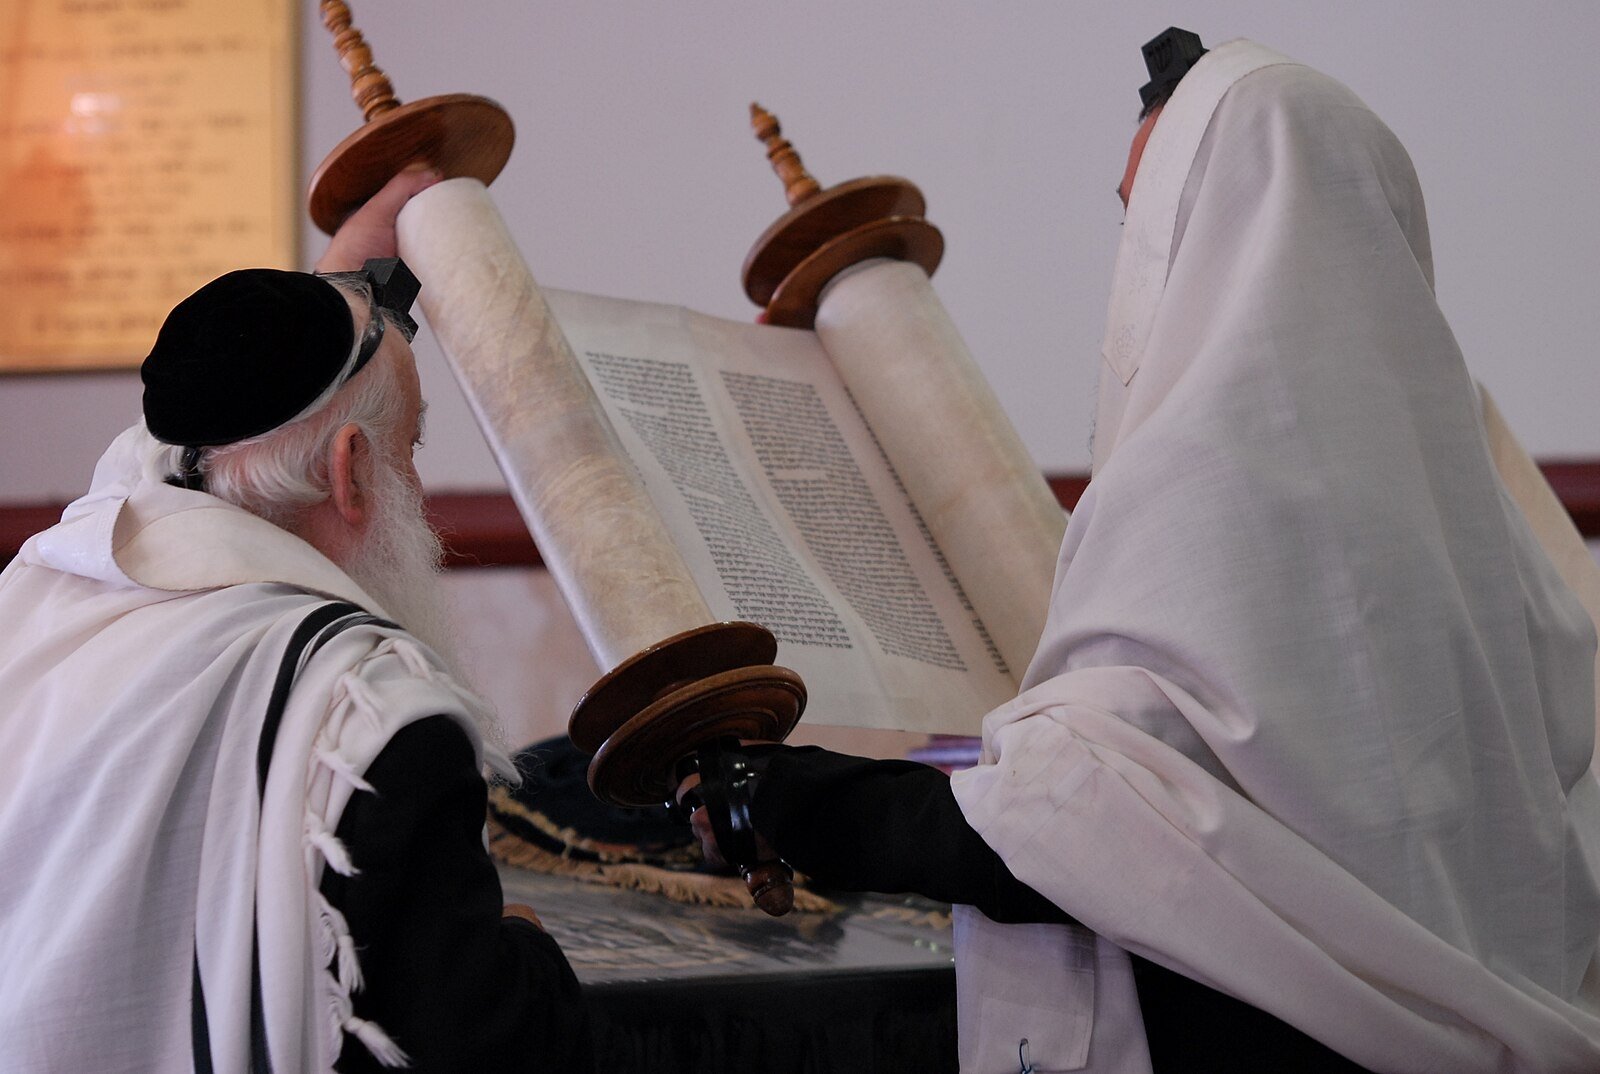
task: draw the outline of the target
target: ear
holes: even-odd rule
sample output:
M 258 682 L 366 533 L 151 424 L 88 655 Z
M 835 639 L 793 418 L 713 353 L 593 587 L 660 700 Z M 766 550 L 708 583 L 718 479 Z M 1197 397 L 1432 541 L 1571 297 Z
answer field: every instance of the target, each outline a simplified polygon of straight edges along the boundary
M 353 529 L 361 529 L 367 521 L 371 507 L 367 481 L 370 475 L 371 451 L 367 438 L 359 426 L 348 422 L 338 430 L 332 442 L 330 460 L 330 491 L 332 505 L 342 520 Z

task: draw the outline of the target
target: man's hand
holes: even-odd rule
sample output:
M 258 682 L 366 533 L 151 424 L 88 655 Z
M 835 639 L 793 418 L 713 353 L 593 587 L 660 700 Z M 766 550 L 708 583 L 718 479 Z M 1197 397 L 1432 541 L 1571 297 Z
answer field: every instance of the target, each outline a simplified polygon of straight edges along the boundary
M 759 832 L 752 830 L 749 850 L 757 860 L 739 863 L 738 871 L 742 876 L 756 906 L 771 916 L 781 916 L 789 912 L 794 906 L 793 870 L 783 861 Z M 676 795 L 679 805 L 685 805 L 686 798 L 692 799 L 694 806 L 690 816 L 691 829 L 700 843 L 704 859 L 711 865 L 724 868 L 730 865 L 717 839 L 709 810 L 720 806 L 708 806 L 699 802 L 700 775 L 695 772 L 680 782 Z
M 503 906 L 502 918 L 518 918 L 529 922 L 542 931 L 544 931 L 541 921 L 532 907 L 525 904 L 508 903 Z
M 708 864 L 716 868 L 731 869 L 730 863 L 723 857 L 715 836 L 707 810 L 702 806 L 694 809 L 690 816 L 690 826 L 692 832 L 699 842 L 703 857 Z M 758 847 L 763 842 L 758 835 Z
M 689 815 L 690 826 L 701 847 L 703 857 L 707 864 L 720 869 L 731 869 L 730 864 L 721 853 L 706 808 L 698 803 L 696 794 L 691 800 L 693 807 Z M 686 797 L 700 785 L 701 777 L 698 772 L 692 772 L 680 782 L 674 797 L 680 806 L 687 806 Z
M 368 259 L 397 256 L 397 245 L 395 230 L 397 216 L 410 198 L 444 178 L 436 168 L 416 166 L 399 173 L 342 224 L 314 268 L 319 272 L 353 271 L 361 269 Z
M 723 855 L 717 841 L 707 809 L 696 802 L 689 816 L 691 831 L 699 842 L 705 861 L 713 867 L 727 869 L 733 868 Z M 697 772 L 692 772 L 681 781 L 675 795 L 679 805 L 687 805 L 685 797 L 701 783 L 701 775 Z M 755 835 L 757 851 L 762 861 L 775 860 L 779 857 L 764 837 L 758 831 Z

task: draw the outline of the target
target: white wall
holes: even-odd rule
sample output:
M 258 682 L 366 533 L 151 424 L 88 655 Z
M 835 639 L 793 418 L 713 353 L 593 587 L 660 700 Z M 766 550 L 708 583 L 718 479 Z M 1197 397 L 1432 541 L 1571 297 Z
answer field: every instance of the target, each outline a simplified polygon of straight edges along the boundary
M 936 285 L 1035 454 L 1047 469 L 1086 468 L 1089 398 L 1121 208 L 1114 198 L 1144 76 L 1138 45 L 1176 19 L 1211 43 L 1245 34 L 1340 77 L 1386 118 L 1412 152 L 1429 200 L 1440 296 L 1471 364 L 1536 456 L 1600 456 L 1599 363 L 1600 216 L 1592 193 L 1600 170 L 1600 74 L 1591 49 L 1600 37 L 1600 6 L 1586 0 L 1547 3 L 1351 0 L 1338 4 L 1289 4 L 1267 0 L 1191 0 L 1183 5 L 1135 2 L 859 0 L 536 3 L 517 0 L 354 0 L 355 15 L 403 100 L 466 90 L 501 100 L 518 123 L 519 145 L 494 191 L 535 273 L 546 285 L 669 302 L 740 319 L 751 314 L 737 280 L 747 246 L 785 206 L 745 118 L 752 97 L 774 110 L 824 185 L 875 172 L 901 173 L 922 185 L 948 248 Z M 102 444 L 138 412 L 137 378 L 126 374 L 0 380 L 0 501 L 65 498 L 81 487 Z M 432 488 L 495 487 L 499 478 L 435 349 L 419 346 L 433 408 L 421 468 Z M 327 36 L 306 0 L 303 73 L 303 174 L 358 123 Z M 308 228 L 305 261 L 323 245 Z

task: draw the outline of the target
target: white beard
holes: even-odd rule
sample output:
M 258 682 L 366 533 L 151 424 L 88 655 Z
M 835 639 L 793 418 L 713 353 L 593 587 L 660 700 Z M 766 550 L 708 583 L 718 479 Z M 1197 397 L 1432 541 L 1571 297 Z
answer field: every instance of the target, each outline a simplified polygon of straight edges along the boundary
M 366 540 L 339 566 L 381 605 L 390 618 L 437 654 L 454 678 L 472 688 L 453 640 L 460 636 L 443 582 L 442 541 L 426 519 L 421 492 L 389 460 L 378 458 L 370 491 L 373 513 Z M 478 727 L 488 745 L 504 748 L 504 730 L 492 715 L 486 715 Z

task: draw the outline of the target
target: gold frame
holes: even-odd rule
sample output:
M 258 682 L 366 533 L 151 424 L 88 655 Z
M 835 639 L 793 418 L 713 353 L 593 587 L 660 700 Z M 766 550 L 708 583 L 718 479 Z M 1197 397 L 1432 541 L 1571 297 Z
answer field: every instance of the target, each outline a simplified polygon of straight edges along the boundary
M 158 5 L 114 4 L 111 10 L 79 0 L 18 0 L 0 16 L 0 373 L 134 368 L 143 359 L 168 309 L 206 280 L 243 265 L 296 268 L 300 227 L 297 159 L 299 0 L 180 0 Z

